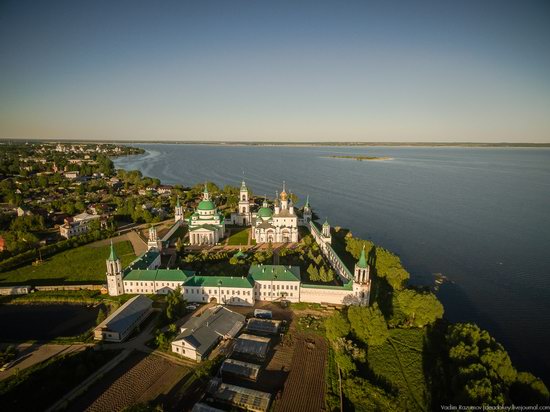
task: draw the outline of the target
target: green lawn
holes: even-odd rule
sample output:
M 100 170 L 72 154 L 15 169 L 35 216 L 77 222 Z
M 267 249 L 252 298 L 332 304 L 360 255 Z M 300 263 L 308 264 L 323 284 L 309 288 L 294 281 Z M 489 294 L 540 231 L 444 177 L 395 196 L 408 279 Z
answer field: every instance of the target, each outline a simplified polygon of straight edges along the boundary
M 226 244 L 236 246 L 241 245 L 245 246 L 248 245 L 248 240 L 250 228 L 235 228 L 231 230 L 231 234 L 229 238 L 228 239 L 228 243 Z
M 368 348 L 368 362 L 374 373 L 389 382 L 399 390 L 399 397 L 405 403 L 401 406 L 407 410 L 417 410 L 428 411 L 429 396 L 423 370 L 423 349 L 424 329 L 392 329 L 390 333 L 390 338 L 384 345 Z
M 40 285 L 49 285 L 65 283 L 105 283 L 106 260 L 109 255 L 110 246 L 94 247 L 86 245 L 62 252 L 48 258 L 39 266 L 28 265 L 6 272 L 0 273 L 0 283 Z M 131 244 L 128 240 L 114 244 L 116 252 L 120 258 L 123 268 L 136 258 Z

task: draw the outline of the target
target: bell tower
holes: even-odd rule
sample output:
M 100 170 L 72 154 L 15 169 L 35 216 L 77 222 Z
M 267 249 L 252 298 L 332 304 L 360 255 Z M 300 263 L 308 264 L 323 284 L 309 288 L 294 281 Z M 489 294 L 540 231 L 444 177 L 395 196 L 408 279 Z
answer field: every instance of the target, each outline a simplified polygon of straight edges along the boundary
M 249 193 L 248 189 L 244 180 L 243 179 L 240 189 L 239 196 L 238 213 L 241 218 L 241 224 L 246 225 L 250 223 L 250 206 Z
M 107 271 L 106 271 L 108 291 L 109 295 L 114 296 L 118 296 L 124 294 L 124 289 L 122 273 L 121 262 L 116 253 L 112 242 L 111 240 L 110 251 L 110 256 L 106 261 L 106 265 Z

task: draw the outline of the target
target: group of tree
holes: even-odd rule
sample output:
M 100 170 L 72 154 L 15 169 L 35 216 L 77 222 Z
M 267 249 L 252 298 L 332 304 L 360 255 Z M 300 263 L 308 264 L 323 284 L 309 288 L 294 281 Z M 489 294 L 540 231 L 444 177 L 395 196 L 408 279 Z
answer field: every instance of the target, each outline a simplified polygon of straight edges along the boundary
M 182 291 L 180 285 L 177 288 L 169 292 L 166 296 L 166 304 L 164 312 L 164 316 L 166 320 L 172 322 L 184 315 L 185 311 L 186 301 L 182 297 Z
M 98 240 L 113 236 L 113 229 L 109 225 L 107 229 L 101 229 L 97 228 L 89 231 L 87 233 L 54 243 L 39 247 L 32 247 L 10 257 L 0 261 L 0 272 L 6 271 L 26 264 L 29 264 L 37 258 L 46 258 L 54 254 L 79 246 Z M 10 236 L 19 234 L 16 232 L 6 232 L 4 235 L 9 238 Z M 27 243 L 23 240 L 20 242 Z
M 410 276 L 408 272 L 404 269 L 399 257 L 391 252 L 381 247 L 374 245 L 373 242 L 353 237 L 349 232 L 345 239 L 346 243 L 346 250 L 356 259 L 358 259 L 364 247 L 370 265 L 378 278 L 384 279 L 393 289 L 398 290 L 405 287 Z
M 519 372 L 515 369 L 509 356 L 503 346 L 499 343 L 486 331 L 471 323 L 449 324 L 446 336 L 450 386 L 449 396 L 451 402 L 468 405 L 508 405 L 512 403 L 519 405 L 546 404 L 549 400 L 549 392 L 543 382 L 528 372 Z
M 325 264 L 321 264 L 319 267 L 312 263 L 311 262 L 307 269 L 307 272 L 309 276 L 309 280 L 312 282 L 322 282 L 326 283 L 333 282 L 335 277 L 335 273 L 333 269 L 329 266 Z
M 516 371 L 505 349 L 487 332 L 472 324 L 452 324 L 442 319 L 444 308 L 434 294 L 426 290 L 407 287 L 406 282 L 409 277 L 397 256 L 369 242 L 349 236 L 346 239 L 347 249 L 357 260 L 364 246 L 372 266 L 373 289 L 383 285 L 384 296 L 373 294 L 374 300 L 369 307 L 351 306 L 334 314 L 325 321 L 325 332 L 331 348 L 334 362 L 342 375 L 342 389 L 347 400 L 353 404 L 355 410 L 399 410 L 403 405 L 400 392 L 394 391 L 392 381 L 381 381 L 375 377 L 368 363 L 368 351 L 380 345 L 391 344 L 396 351 L 399 346 L 392 343 L 392 328 L 414 328 L 423 330 L 425 337 L 423 356 L 426 360 L 425 369 L 419 373 L 429 374 L 426 378 L 433 405 L 448 404 L 476 405 L 545 404 L 549 399 L 548 390 L 542 381 L 529 373 Z M 379 306 L 377 300 L 385 301 L 384 307 Z

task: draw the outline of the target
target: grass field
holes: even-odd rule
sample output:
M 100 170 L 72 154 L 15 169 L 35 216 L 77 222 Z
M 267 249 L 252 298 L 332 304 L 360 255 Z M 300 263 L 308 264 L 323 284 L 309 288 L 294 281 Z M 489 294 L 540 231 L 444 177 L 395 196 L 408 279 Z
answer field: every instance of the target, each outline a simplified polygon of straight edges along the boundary
M 395 329 L 390 331 L 390 338 L 384 345 L 369 347 L 368 356 L 368 362 L 374 373 L 389 382 L 399 390 L 399 398 L 404 400 L 403 408 L 407 410 L 415 410 L 428 411 L 429 397 L 423 371 L 423 349 L 424 329 Z
M 39 266 L 28 265 L 6 272 L 0 273 L 0 283 L 24 285 L 48 285 L 66 283 L 105 283 L 105 261 L 109 255 L 110 246 L 92 247 L 85 245 L 59 253 L 48 258 Z M 122 268 L 136 258 L 130 241 L 124 241 L 115 244 L 116 253 L 121 258 Z
M 241 245 L 245 246 L 248 245 L 248 240 L 250 228 L 234 228 L 232 229 L 231 230 L 231 234 L 229 238 L 228 239 L 228 243 L 226 244 L 236 246 Z

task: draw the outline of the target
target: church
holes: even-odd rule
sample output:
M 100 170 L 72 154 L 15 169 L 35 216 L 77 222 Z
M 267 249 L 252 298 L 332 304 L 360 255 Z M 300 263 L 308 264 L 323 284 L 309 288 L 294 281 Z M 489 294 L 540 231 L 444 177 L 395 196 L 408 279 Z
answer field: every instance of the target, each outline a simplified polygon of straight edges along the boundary
M 212 201 L 206 184 L 205 183 L 202 199 L 199 203 L 194 213 L 190 216 L 188 220 L 189 244 L 194 245 L 213 245 L 218 244 L 225 235 L 225 218 L 223 214 L 219 212 L 214 202 Z M 183 220 L 183 212 L 178 200 L 175 217 L 176 223 Z
M 298 228 L 299 225 L 307 226 L 311 220 L 311 210 L 309 204 L 309 197 L 306 203 L 300 218 L 295 208 L 291 197 L 287 194 L 284 182 L 281 194 L 276 193 L 273 208 L 270 207 L 266 198 L 257 212 L 251 212 L 251 203 L 248 189 L 245 182 L 243 181 L 240 188 L 239 197 L 238 211 L 232 214 L 231 219 L 232 223 L 245 226 L 251 226 L 252 231 L 251 236 L 257 243 L 284 243 L 295 242 L 299 241 Z

